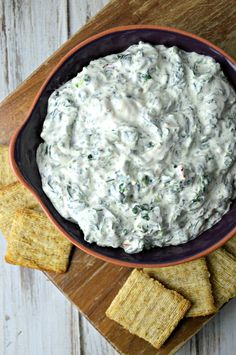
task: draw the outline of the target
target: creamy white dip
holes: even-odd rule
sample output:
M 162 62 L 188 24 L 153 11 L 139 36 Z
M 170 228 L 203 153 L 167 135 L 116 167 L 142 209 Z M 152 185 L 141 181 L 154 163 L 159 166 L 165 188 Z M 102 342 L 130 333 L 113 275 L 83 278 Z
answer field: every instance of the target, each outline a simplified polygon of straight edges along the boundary
M 85 240 L 91 243 L 95 242 L 101 246 L 121 247 L 128 253 L 137 253 L 143 249 L 157 246 L 178 245 L 196 237 L 219 221 L 229 208 L 231 200 L 235 197 L 236 147 L 236 95 L 217 63 L 212 58 L 194 53 L 188 53 L 175 47 L 167 48 L 162 45 L 154 46 L 141 42 L 137 45 L 133 45 L 122 53 L 110 55 L 93 61 L 74 78 L 55 91 L 49 98 L 47 115 L 43 125 L 41 136 L 44 141 L 37 149 L 37 161 L 42 180 L 42 188 L 60 214 L 65 218 L 78 224 L 83 231 Z

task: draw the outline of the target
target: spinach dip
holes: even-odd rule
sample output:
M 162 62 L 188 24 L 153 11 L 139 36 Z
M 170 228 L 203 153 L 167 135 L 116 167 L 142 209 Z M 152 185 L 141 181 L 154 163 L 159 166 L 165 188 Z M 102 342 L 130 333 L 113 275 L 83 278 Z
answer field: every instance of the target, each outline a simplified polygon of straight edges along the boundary
M 140 42 L 121 53 L 94 60 L 75 77 L 53 92 L 48 101 L 48 111 L 43 126 L 41 136 L 44 142 L 38 146 L 37 161 L 44 191 L 60 214 L 66 219 L 77 223 L 84 233 L 84 239 L 90 243 L 94 242 L 101 246 L 120 247 L 128 253 L 136 253 L 155 246 L 160 247 L 185 243 L 211 227 L 226 213 L 235 194 L 236 150 L 236 94 L 221 70 L 220 65 L 210 57 L 193 53 L 188 53 L 175 47 L 168 48 L 162 45 L 153 46 L 147 43 Z

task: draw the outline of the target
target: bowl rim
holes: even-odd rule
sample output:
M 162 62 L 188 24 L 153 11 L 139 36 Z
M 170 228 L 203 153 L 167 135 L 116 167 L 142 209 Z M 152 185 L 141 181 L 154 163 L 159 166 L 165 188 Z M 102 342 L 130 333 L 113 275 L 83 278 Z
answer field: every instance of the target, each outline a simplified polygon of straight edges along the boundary
M 140 262 L 135 263 L 127 261 L 124 261 L 103 255 L 81 244 L 72 237 L 61 227 L 57 221 L 51 214 L 46 206 L 32 186 L 27 182 L 21 173 L 14 157 L 16 143 L 17 139 L 26 123 L 30 118 L 33 110 L 47 84 L 58 70 L 68 58 L 72 56 L 77 50 L 98 39 L 112 33 L 121 32 L 128 30 L 140 30 L 145 29 L 165 31 L 180 34 L 194 39 L 216 50 L 234 65 L 236 66 L 236 61 L 222 49 L 209 41 L 199 36 L 183 30 L 168 26 L 148 25 L 128 25 L 124 26 L 120 26 L 108 29 L 92 36 L 82 41 L 67 52 L 54 67 L 47 76 L 37 93 L 25 118 L 13 134 L 10 140 L 9 151 L 10 164 L 13 171 L 17 178 L 34 196 L 51 222 L 69 241 L 81 250 L 92 256 L 104 261 L 109 262 L 116 265 L 135 268 L 146 268 L 165 267 L 179 264 L 194 260 L 207 255 L 223 245 L 236 234 L 236 226 L 219 241 L 213 245 L 195 254 L 176 261 L 172 261 L 165 263 L 156 263 L 148 264 Z

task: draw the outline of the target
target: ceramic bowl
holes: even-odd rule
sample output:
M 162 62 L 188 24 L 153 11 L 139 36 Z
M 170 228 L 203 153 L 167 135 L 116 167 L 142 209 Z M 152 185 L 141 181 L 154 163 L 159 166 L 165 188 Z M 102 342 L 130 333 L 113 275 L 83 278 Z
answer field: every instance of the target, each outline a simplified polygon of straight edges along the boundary
M 188 52 L 192 51 L 212 57 L 217 61 L 233 86 L 236 88 L 236 63 L 232 58 L 219 48 L 207 41 L 194 35 L 177 29 L 154 26 L 144 26 L 136 25 L 111 29 L 90 38 L 80 43 L 67 54 L 52 71 L 38 93 L 24 122 L 11 139 L 10 152 L 12 166 L 18 178 L 36 197 L 49 218 L 53 223 L 72 243 L 85 252 L 93 256 L 109 262 L 128 267 L 156 267 L 172 265 L 195 259 L 208 254 L 221 246 L 236 233 L 236 201 L 233 202 L 230 209 L 217 224 L 193 240 L 185 244 L 160 248 L 156 247 L 136 254 L 126 254 L 121 248 L 101 247 L 94 243 L 90 244 L 84 240 L 82 232 L 77 225 L 65 220 L 56 210 L 43 191 L 36 161 L 36 150 L 41 141 L 40 134 L 47 110 L 48 98 L 53 91 L 76 75 L 85 66 L 92 60 L 114 53 L 122 52 L 131 45 L 141 41 L 148 42 L 155 45 L 160 44 L 167 46 L 176 46 Z

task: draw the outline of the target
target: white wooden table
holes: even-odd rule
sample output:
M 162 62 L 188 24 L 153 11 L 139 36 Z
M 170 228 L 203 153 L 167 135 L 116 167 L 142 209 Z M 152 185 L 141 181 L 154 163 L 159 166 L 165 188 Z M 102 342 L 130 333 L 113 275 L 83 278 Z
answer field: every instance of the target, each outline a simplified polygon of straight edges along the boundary
M 92 355 L 113 355 L 117 353 L 64 296 L 56 288 L 41 272 L 13 266 L 6 264 L 3 259 L 6 244 L 4 239 L 0 234 L 0 355 L 77 355 L 81 354 Z M 105 0 L 0 0 L 0 99 L 2 99 L 19 84 L 40 64 L 102 7 L 109 1 Z M 236 355 L 236 299 L 229 304 L 198 334 L 177 354 L 182 355 L 189 354 L 214 355 Z

